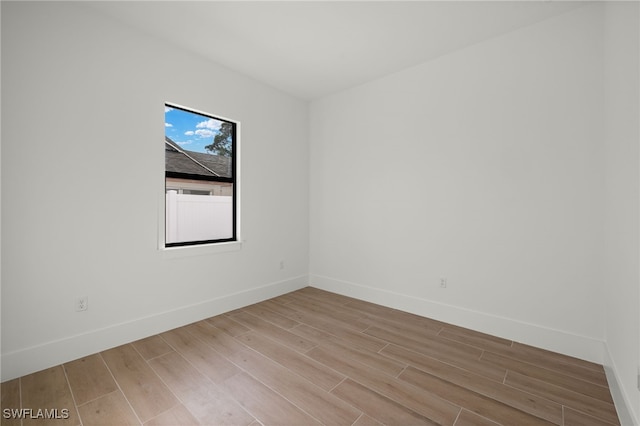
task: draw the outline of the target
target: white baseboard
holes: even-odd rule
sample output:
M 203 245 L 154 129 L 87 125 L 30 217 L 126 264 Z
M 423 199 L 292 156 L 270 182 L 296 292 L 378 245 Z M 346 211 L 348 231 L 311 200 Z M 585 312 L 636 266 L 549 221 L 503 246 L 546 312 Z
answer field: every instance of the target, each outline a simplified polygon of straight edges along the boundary
M 1 377 L 2 382 L 67 362 L 127 343 L 226 312 L 246 306 L 308 286 L 308 275 L 303 275 L 286 280 L 211 299 L 203 302 L 150 316 L 112 325 L 104 328 L 91 331 L 8 353 L 2 354 L 0 362 L 2 366 Z
M 309 278 L 310 285 L 317 288 L 412 313 L 444 322 L 556 352 L 597 363 L 603 364 L 605 347 L 604 342 L 590 337 L 578 335 L 487 313 L 481 312 L 381 289 L 313 274 Z
M 619 375 L 618 370 L 608 349 L 605 352 L 605 358 L 604 363 L 605 371 L 610 390 L 618 415 L 621 425 L 625 426 L 640 425 L 640 420 L 629 407 L 632 407 L 630 396 L 625 392 L 618 379 Z

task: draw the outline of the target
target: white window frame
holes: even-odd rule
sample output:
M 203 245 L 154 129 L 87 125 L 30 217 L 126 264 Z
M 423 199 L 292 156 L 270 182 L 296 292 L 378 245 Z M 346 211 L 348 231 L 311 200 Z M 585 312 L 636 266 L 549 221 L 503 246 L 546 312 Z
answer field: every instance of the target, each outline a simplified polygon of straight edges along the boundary
M 165 106 L 175 107 L 202 115 L 227 121 L 235 124 L 235 148 L 234 146 L 235 178 L 233 184 L 235 188 L 235 228 L 236 239 L 232 241 L 214 242 L 190 245 L 176 246 L 166 247 L 166 185 L 165 187 L 166 172 L 164 148 L 164 144 L 158 145 L 162 147 L 161 156 L 161 174 L 162 178 L 160 182 L 158 209 L 158 250 L 162 252 L 165 258 L 176 258 L 221 253 L 241 250 L 243 243 L 241 231 L 241 131 L 241 122 L 218 115 L 215 115 L 190 107 L 180 105 L 173 102 L 165 102 L 163 105 L 163 114 Z M 164 140 L 164 133 L 161 139 Z

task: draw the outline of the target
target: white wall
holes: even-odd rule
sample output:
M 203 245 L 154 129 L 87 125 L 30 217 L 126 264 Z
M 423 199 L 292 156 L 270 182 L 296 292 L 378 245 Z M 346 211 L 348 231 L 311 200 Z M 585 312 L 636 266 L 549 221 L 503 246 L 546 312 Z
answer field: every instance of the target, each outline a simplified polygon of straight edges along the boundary
M 603 280 L 603 202 L 602 117 L 603 112 L 602 19 L 600 5 L 585 7 L 312 103 L 311 110 L 311 252 L 310 280 L 312 285 L 399 308 L 591 360 L 602 361 L 604 333 Z M 439 277 L 448 277 L 448 288 L 439 289 Z
M 266 86 L 115 23 L 78 3 L 2 3 L 2 381 L 303 286 L 308 283 L 308 106 Z M 164 204 L 164 102 L 173 102 L 241 122 L 241 230 L 244 241 L 240 250 L 196 256 L 167 255 L 158 249 L 159 216 Z M 89 296 L 88 312 L 74 312 L 74 297 Z M 286 269 L 278 268 L 282 259 Z
M 605 85 L 605 195 L 605 277 L 603 281 L 606 295 L 606 339 L 608 351 L 606 365 L 615 372 L 635 424 L 640 423 L 640 396 L 636 378 L 640 364 L 640 260 L 639 242 L 640 154 L 639 148 L 640 136 L 640 83 L 640 8 L 637 3 L 625 3 L 609 2 L 604 9 Z

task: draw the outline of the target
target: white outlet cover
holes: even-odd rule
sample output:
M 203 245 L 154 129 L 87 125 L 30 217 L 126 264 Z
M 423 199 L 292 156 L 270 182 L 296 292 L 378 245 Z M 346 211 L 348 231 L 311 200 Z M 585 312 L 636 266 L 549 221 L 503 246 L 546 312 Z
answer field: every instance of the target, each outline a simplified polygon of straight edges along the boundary
M 81 296 L 76 299 L 75 307 L 77 312 L 86 311 L 88 308 L 88 296 Z

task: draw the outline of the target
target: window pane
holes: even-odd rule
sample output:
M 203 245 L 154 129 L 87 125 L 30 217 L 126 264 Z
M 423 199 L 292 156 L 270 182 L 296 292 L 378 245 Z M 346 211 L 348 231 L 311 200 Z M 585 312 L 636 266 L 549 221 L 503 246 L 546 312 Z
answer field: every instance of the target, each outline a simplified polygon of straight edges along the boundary
M 165 103 L 165 167 L 166 211 L 165 242 L 166 246 L 206 243 L 235 240 L 236 236 L 235 228 L 236 224 L 234 154 L 236 143 L 236 123 L 171 105 Z
M 212 195 L 210 191 L 201 190 L 193 189 L 186 189 L 181 193 L 185 194 L 196 195 L 204 196 L 208 196 Z

